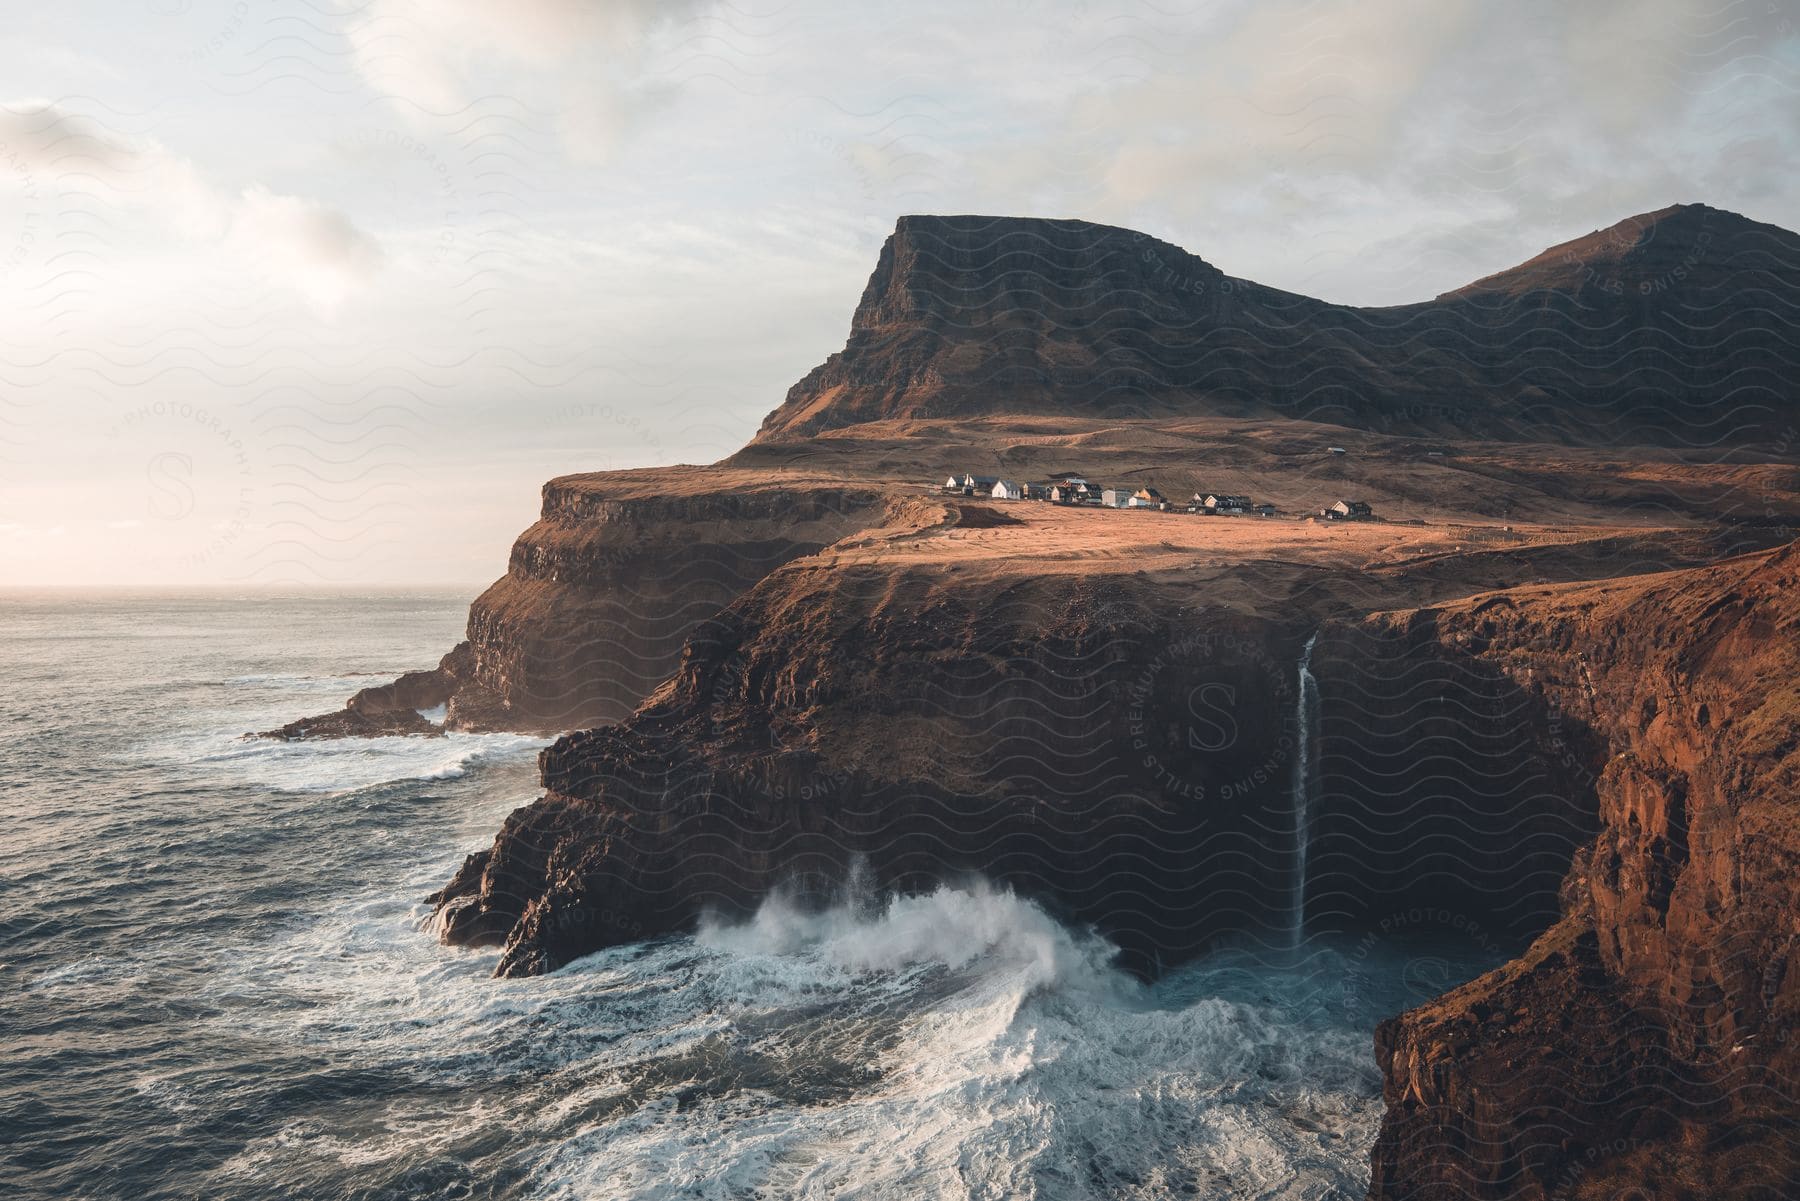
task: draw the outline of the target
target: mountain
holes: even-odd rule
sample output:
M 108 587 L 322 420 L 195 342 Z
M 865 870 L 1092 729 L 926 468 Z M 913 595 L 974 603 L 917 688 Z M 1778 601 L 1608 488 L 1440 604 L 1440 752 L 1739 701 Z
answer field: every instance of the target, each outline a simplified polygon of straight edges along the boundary
M 855 312 L 847 344 L 794 386 L 760 429 L 758 441 L 793 439 L 867 422 L 1012 413 L 1134 417 L 1181 415 L 1285 416 L 1386 432 L 1580 444 L 1740 444 L 1779 436 L 1793 421 L 1800 354 L 1800 235 L 1702 205 L 1678 205 L 1558 245 L 1521 265 L 1423 303 L 1382 308 L 1337 305 L 1228 276 L 1198 256 L 1141 233 L 1080 221 L 964 216 L 906 216 L 897 221 Z

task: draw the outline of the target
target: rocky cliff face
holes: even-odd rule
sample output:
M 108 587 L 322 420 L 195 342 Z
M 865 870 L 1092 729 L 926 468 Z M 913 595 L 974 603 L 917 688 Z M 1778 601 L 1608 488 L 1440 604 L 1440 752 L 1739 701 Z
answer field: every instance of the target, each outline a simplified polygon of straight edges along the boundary
M 407 675 L 279 736 L 423 732 L 416 710 L 446 704 L 450 728 L 569 731 L 541 756 L 544 789 L 433 898 L 445 939 L 503 948 L 502 973 L 543 973 L 595 949 L 687 927 L 701 911 L 744 912 L 777 887 L 817 899 L 858 871 L 875 887 L 908 890 L 977 871 L 1107 932 L 1144 971 L 1231 932 L 1285 947 L 1299 920 L 1316 930 L 1381 929 L 1421 913 L 1530 948 L 1507 966 L 1380 1030 L 1389 1113 L 1374 1159 L 1377 1198 L 1621 1197 L 1653 1180 L 1658 1196 L 1770 1195 L 1793 1179 L 1800 896 L 1796 896 L 1796 549 L 1667 574 L 1792 526 L 1796 236 L 1694 205 L 1627 221 L 1424 305 L 1361 311 L 1257 287 L 1154 239 L 1079 222 L 908 217 L 885 247 L 844 349 L 800 382 L 747 451 L 720 465 L 556 479 L 502 578 L 472 606 L 468 639 L 432 670 Z M 1079 466 L 1118 480 L 1290 489 L 1302 499 L 1366 486 L 1434 517 L 1409 526 L 1243 525 L 1219 518 L 1013 510 L 934 495 L 926 479 L 998 464 L 1009 475 Z M 1389 433 L 1339 457 L 1324 420 Z M 1705 445 L 1705 455 L 1568 447 L 1607 441 Z M 1317 717 L 1305 718 L 1297 661 L 1313 636 Z M 1528 534 L 1478 520 L 1519 508 L 1543 521 Z M 1302 727 L 1313 774 L 1299 809 Z M 1169 417 L 1192 413 L 1269 415 L 1255 422 Z
M 695 627 L 772 570 L 878 521 L 887 497 L 878 488 L 812 480 L 694 478 L 696 472 L 657 471 L 562 479 L 546 484 L 542 516 L 514 542 L 506 575 L 473 602 L 468 625 L 471 691 L 451 696 L 449 721 L 454 726 L 562 731 L 624 718 L 677 664 L 682 646 Z
M 545 485 L 540 519 L 515 540 L 506 573 L 471 605 L 466 638 L 431 671 L 409 673 L 393 683 L 360 691 L 337 712 L 299 720 L 265 735 L 284 739 L 440 733 L 416 711 L 447 705 L 444 729 L 553 733 L 621 720 L 677 665 L 683 644 L 699 624 L 775 568 L 862 529 L 879 526 L 896 493 L 889 487 L 792 473 L 671 468 L 554 479 Z
M 796 565 L 780 570 L 696 635 L 674 676 L 627 722 L 562 738 L 541 757 L 546 796 L 512 816 L 491 850 L 476 854 L 437 899 L 450 941 L 504 944 L 503 973 L 543 972 L 602 946 L 689 927 L 700 912 L 743 913 L 779 886 L 816 900 L 841 888 L 854 866 L 876 888 L 910 890 L 973 873 L 1011 885 L 1117 937 L 1140 967 L 1193 952 L 1222 930 L 1281 930 L 1293 853 L 1288 769 L 1292 753 L 1294 632 L 1270 621 L 1231 620 L 1199 634 L 1172 625 L 1153 586 L 1134 580 L 1031 580 L 988 589 L 934 573 Z
M 1554 918 L 1562 874 L 1594 829 L 1592 792 L 1546 785 L 1556 760 L 1503 674 L 1395 677 L 1448 707 L 1427 711 L 1359 667 L 1369 652 L 1357 627 L 1328 623 L 1313 654 L 1327 703 L 1315 730 L 1300 706 L 1300 651 L 1338 595 L 1414 595 L 1446 588 L 1429 563 L 1417 575 L 1245 569 L 1200 585 L 1190 572 L 1131 571 L 1139 556 L 1077 570 L 1047 552 L 1020 558 L 1044 536 L 1001 510 L 918 501 L 881 530 L 777 570 L 695 633 L 673 675 L 625 722 L 564 737 L 541 756 L 545 797 L 513 814 L 491 848 L 473 856 L 435 900 L 451 942 L 504 945 L 503 973 L 544 972 L 601 947 L 689 927 L 704 910 L 742 914 L 778 887 L 819 898 L 840 889 L 855 863 L 875 888 L 909 891 L 976 872 L 1107 932 L 1142 969 L 1193 954 L 1227 931 L 1286 947 L 1295 927 L 1302 838 L 1314 849 L 1304 918 L 1316 929 L 1362 928 L 1407 905 L 1450 902 L 1498 939 L 1525 941 Z M 1321 801 L 1310 818 L 1296 803 L 1301 740 L 1323 749 Z M 971 538 L 992 549 L 965 560 Z
M 1384 1026 L 1377 1037 L 1390 1111 L 1375 1154 L 1373 1195 L 1380 1198 L 1553 1197 L 1788 1197 L 1800 1182 L 1800 627 L 1800 545 L 1700 569 L 1602 584 L 1517 592 L 1375 619 L 1367 632 L 1390 647 L 1390 660 L 1503 678 L 1542 720 L 1565 776 L 1596 796 L 1600 832 L 1568 874 L 1564 917 L 1520 959 Z
M 1628 219 L 1434 301 L 1375 310 L 1335 305 L 1233 278 L 1192 254 L 1146 235 L 1085 222 L 963 216 L 901 218 L 857 307 L 847 345 L 794 386 L 757 436 L 773 441 L 874 420 L 1016 412 L 1124 415 L 1207 413 L 1279 415 L 1391 432 L 1462 433 L 1507 440 L 1666 443 L 1767 442 L 1783 434 L 1779 412 L 1792 411 L 1797 354 L 1790 333 L 1800 319 L 1800 236 L 1702 205 L 1684 205 Z

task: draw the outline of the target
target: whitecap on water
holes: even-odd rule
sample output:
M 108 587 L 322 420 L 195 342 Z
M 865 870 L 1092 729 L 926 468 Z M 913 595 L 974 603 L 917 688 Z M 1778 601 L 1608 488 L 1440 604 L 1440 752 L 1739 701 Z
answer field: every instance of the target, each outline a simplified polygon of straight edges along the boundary
M 449 732 L 440 736 L 419 735 L 294 741 L 245 738 L 235 731 L 216 730 L 201 734 L 175 736 L 143 749 L 146 753 L 205 772 L 227 769 L 235 780 L 285 792 L 341 792 L 399 780 L 439 780 L 457 778 L 477 763 L 527 755 L 547 745 L 549 740 L 538 736 Z
M 1373 1014 L 1307 1000 L 1341 984 L 1327 961 L 1305 979 L 1245 960 L 1202 960 L 1149 989 L 1114 969 L 1106 940 L 1057 922 L 1036 905 L 1005 890 L 974 884 L 875 904 L 863 897 L 819 913 L 773 896 L 746 922 L 706 921 L 696 935 L 606 950 L 540 979 L 491 980 L 494 955 L 438 948 L 422 930 L 423 912 L 384 894 L 343 910 L 247 968 L 261 989 L 300 991 L 305 1005 L 272 1022 L 271 1033 L 362 1062 L 403 1064 L 452 1090 L 478 1083 L 490 1099 L 509 1161 L 530 1164 L 533 1197 L 1091 1197 L 1360 1195 L 1381 1104 L 1368 1041 Z M 377 1154 L 405 1158 L 405 1147 L 386 1143 Z M 448 860 L 408 887 L 440 879 Z

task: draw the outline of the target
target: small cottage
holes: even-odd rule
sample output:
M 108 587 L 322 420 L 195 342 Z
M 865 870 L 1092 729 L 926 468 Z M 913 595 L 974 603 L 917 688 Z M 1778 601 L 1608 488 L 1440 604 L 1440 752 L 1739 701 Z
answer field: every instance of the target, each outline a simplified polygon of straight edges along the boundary
M 1128 501 L 1128 507 L 1162 509 L 1167 507 L 1166 498 L 1156 488 L 1145 487 L 1139 489 L 1131 495 Z
M 1106 488 L 1101 491 L 1101 503 L 1104 507 L 1113 508 L 1128 508 L 1134 491 L 1129 488 Z
M 942 490 L 949 493 L 961 492 L 962 488 L 962 476 L 957 474 L 952 474 L 947 477 L 942 485 Z
M 1212 513 L 1224 515 L 1242 515 L 1250 512 L 1254 506 L 1252 500 L 1248 496 L 1225 494 L 1209 494 L 1202 499 L 1205 510 Z
M 1254 511 L 1256 515 L 1264 517 L 1272 517 L 1276 515 L 1276 508 L 1272 503 L 1263 502 L 1254 506 Z
M 998 477 L 964 475 L 961 490 L 966 496 L 985 496 L 990 495 L 995 484 L 999 482 Z
M 1002 479 L 995 481 L 989 492 L 992 499 L 1017 500 L 1023 499 L 1024 493 L 1022 486 L 1013 481 Z
M 1365 501 L 1338 500 L 1322 511 L 1321 515 L 1332 520 L 1368 520 L 1373 518 L 1372 507 Z

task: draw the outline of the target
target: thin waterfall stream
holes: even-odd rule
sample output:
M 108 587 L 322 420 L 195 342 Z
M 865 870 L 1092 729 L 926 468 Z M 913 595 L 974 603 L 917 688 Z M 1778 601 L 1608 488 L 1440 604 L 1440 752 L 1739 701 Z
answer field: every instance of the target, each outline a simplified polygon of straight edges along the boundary
M 1310 667 L 1313 651 L 1318 635 L 1316 630 L 1305 644 L 1298 664 L 1295 762 L 1292 789 L 1292 805 L 1294 817 L 1294 869 L 1291 891 L 1289 940 L 1292 947 L 1298 948 L 1304 937 L 1311 812 L 1314 786 L 1314 740 L 1319 708 L 1318 688 Z

